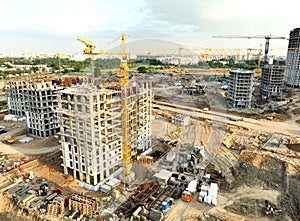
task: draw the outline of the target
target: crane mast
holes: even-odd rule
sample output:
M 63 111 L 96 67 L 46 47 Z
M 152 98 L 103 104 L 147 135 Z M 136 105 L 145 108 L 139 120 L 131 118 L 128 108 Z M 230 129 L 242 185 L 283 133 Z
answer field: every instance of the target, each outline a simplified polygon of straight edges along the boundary
M 125 40 L 125 34 L 121 34 L 121 41 L 120 50 L 121 54 L 120 73 L 121 97 L 122 112 L 121 116 L 122 126 L 122 151 L 123 165 L 124 171 L 123 169 L 123 174 L 125 177 L 129 175 L 130 173 L 131 150 L 129 142 L 130 142 L 129 135 L 129 124 L 128 103 L 127 93 L 128 75 L 128 71 L 129 69 L 127 63 L 127 58 Z

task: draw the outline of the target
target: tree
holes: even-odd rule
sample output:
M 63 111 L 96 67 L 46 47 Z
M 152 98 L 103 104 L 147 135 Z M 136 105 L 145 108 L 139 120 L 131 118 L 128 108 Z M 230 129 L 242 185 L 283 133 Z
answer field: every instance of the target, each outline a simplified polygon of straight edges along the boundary
M 147 73 L 148 71 L 147 67 L 143 66 L 141 66 L 137 68 L 137 71 L 140 73 Z
M 94 77 L 98 77 L 101 76 L 101 69 L 99 68 L 95 68 L 94 71 Z
M 39 69 L 37 66 L 32 66 L 30 69 L 35 73 L 37 73 Z

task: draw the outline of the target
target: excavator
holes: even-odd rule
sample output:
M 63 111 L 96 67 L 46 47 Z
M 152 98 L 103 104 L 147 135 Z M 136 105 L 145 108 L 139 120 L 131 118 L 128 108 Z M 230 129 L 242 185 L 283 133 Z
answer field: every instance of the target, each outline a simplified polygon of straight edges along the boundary
M 266 117 L 267 120 L 273 120 L 275 118 L 275 114 L 277 113 L 273 112 L 270 116 Z
M 9 136 L 5 136 L 3 140 L 4 142 L 10 144 L 14 143 L 15 140 L 14 139 L 11 135 L 7 135 Z

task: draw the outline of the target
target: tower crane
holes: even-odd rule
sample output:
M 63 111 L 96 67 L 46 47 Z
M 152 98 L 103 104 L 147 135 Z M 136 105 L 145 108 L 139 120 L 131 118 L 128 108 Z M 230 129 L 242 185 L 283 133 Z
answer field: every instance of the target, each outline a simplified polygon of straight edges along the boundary
M 92 55 L 92 53 L 93 55 L 92 50 L 96 48 L 96 47 L 92 42 L 87 39 L 84 38 L 80 36 L 79 37 L 78 35 L 77 40 L 85 44 L 86 46 L 86 47 L 83 52 L 83 54 Z
M 123 175 L 124 181 L 129 181 L 130 175 L 132 175 L 131 170 L 130 172 L 131 152 L 130 143 L 129 139 L 130 135 L 129 126 L 128 101 L 126 95 L 126 87 L 128 83 L 128 71 L 129 69 L 127 63 L 127 57 L 125 41 L 125 34 L 122 34 L 120 40 L 121 40 L 120 47 L 120 52 L 106 52 L 103 50 L 96 52 L 93 51 L 96 47 L 92 42 L 82 37 L 78 37 L 77 40 L 85 44 L 86 48 L 83 50 L 83 54 L 90 55 L 92 56 L 92 58 L 96 55 L 120 55 L 121 57 L 120 69 L 119 73 L 120 75 L 121 97 L 122 112 L 121 116 L 122 126 L 122 152 L 123 166 L 124 170 L 123 171 Z
M 264 64 L 268 63 L 267 62 L 268 55 L 269 49 L 269 43 L 270 39 L 280 39 L 284 40 L 288 38 L 284 37 L 280 37 L 272 35 L 256 35 L 252 36 L 242 35 L 216 35 L 211 37 L 216 38 L 230 38 L 234 39 L 238 38 L 243 39 L 266 39 L 264 55 Z

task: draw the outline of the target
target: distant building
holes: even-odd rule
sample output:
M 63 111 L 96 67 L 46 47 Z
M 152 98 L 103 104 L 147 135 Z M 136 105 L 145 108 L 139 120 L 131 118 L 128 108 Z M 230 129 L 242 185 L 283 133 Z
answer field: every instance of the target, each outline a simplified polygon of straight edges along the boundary
M 30 52 L 0 52 L 0 58 L 6 58 L 4 57 L 13 58 L 21 58 L 28 59 L 45 58 L 55 58 L 57 57 L 57 53 L 48 53 Z M 74 55 L 64 54 L 60 54 L 60 58 L 64 58 L 73 59 Z
M 300 86 L 300 28 L 297 28 L 292 30 L 291 29 L 290 33 L 288 49 L 286 61 L 286 67 L 284 77 L 284 84 L 288 87 L 295 88 L 299 88 Z
M 252 91 L 253 85 L 253 71 L 240 69 L 233 69 L 231 70 L 230 71 L 228 89 L 228 95 L 227 102 L 229 107 L 232 108 L 250 108 L 251 106 Z

